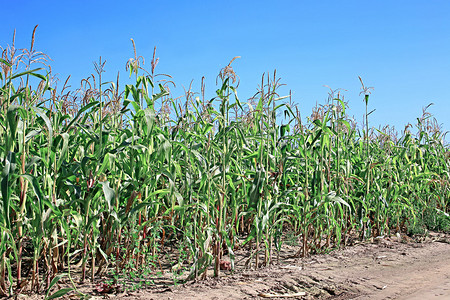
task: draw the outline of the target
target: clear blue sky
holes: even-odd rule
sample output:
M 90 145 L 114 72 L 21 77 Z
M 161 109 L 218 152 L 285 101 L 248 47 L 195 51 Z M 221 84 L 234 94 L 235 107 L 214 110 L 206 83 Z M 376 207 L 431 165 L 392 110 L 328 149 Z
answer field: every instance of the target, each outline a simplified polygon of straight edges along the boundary
M 244 101 L 255 93 L 263 72 L 276 70 L 282 82 L 288 86 L 280 92 L 286 94 L 292 89 L 294 101 L 299 104 L 303 116 L 309 115 L 316 102 L 325 103 L 328 91 L 323 85 L 347 90 L 344 100 L 349 101 L 350 113 L 361 122 L 364 108 L 358 76 L 362 77 L 366 85 L 375 87 L 370 100 L 370 109 L 377 109 L 371 116 L 372 125 L 392 124 L 401 130 L 406 123 L 414 123 L 421 114 L 422 108 L 432 102 L 436 104 L 428 110 L 450 131 L 450 0 L 406 1 L 228 1 L 116 1 L 62 1 L 0 0 L 2 20 L 0 28 L 0 44 L 4 47 L 11 43 L 12 31 L 16 28 L 16 47 L 28 47 L 34 25 L 39 24 L 36 36 L 36 49 L 45 52 L 53 59 L 52 69 L 63 80 L 72 73 L 71 87 L 78 87 L 80 79 L 94 72 L 93 64 L 101 55 L 106 61 L 106 80 L 114 80 L 118 70 L 125 79 L 125 63 L 133 54 L 130 38 L 135 40 L 138 53 L 146 58 L 146 65 L 149 69 L 154 45 L 160 60 L 157 72 L 171 74 L 178 87 L 187 86 L 194 79 L 193 90 L 200 91 L 201 76 L 207 76 L 206 97 L 214 97 L 216 74 L 235 56 L 242 56 L 232 64 L 241 81 L 239 97 Z M 175 96 L 181 96 L 183 88 L 175 91 Z

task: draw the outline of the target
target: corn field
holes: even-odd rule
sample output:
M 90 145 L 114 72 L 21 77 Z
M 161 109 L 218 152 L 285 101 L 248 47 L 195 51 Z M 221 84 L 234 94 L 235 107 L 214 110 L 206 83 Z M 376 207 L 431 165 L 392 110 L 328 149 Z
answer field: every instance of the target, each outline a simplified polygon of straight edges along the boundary
M 208 269 L 214 270 L 214 276 L 220 276 L 222 257 L 227 254 L 234 268 L 234 250 L 245 246 L 252 250 L 247 266 L 255 268 L 271 264 L 281 248 L 286 231 L 292 232 L 298 241 L 298 256 L 306 256 L 343 246 L 352 238 L 365 239 L 397 232 L 418 232 L 449 229 L 450 169 L 450 149 L 436 120 L 425 110 L 414 125 L 408 125 L 399 133 L 389 126 L 379 129 L 370 126 L 371 90 L 362 84 L 361 101 L 365 102 L 366 112 L 361 126 L 346 114 L 347 104 L 339 93 L 331 92 L 325 104 L 314 108 L 312 113 L 306 120 L 288 97 L 278 95 L 280 82 L 276 75 L 263 75 L 257 94 L 249 101 L 240 101 L 237 91 L 239 82 L 230 62 L 217 76 L 217 93 L 210 98 L 205 98 L 203 81 L 199 94 L 187 89 L 183 98 L 173 98 L 170 91 L 174 84 L 170 76 L 154 73 L 158 61 L 153 54 L 150 72 L 144 69 L 143 59 L 135 53 L 126 66 L 131 83 L 121 88 L 119 82 L 103 82 L 105 60 L 94 64 L 95 73 L 82 81 L 79 89 L 59 88 L 51 75 L 47 55 L 34 50 L 34 31 L 31 48 L 20 50 L 13 45 L 2 48 L 0 82 L 0 159 L 2 164 L 0 214 L 0 296 L 13 295 L 22 291 L 46 292 L 64 275 L 74 284 L 107 276 L 112 271 L 120 275 L 132 269 L 162 269 L 163 249 L 176 249 L 179 257 L 170 264 L 186 264 L 190 279 L 205 278 Z

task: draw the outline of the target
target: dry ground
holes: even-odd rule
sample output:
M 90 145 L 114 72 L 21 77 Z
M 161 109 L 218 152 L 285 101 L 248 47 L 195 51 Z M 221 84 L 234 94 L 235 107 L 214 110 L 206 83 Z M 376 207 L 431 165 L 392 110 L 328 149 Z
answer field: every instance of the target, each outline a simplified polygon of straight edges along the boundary
M 114 294 L 95 294 L 95 286 L 87 284 L 80 289 L 98 299 L 110 298 L 115 299 L 234 299 L 263 299 L 267 298 L 278 299 L 450 299 L 450 235 L 431 233 L 429 237 L 418 243 L 407 237 L 385 237 L 376 239 L 370 243 L 362 243 L 323 255 L 317 255 L 307 258 L 289 258 L 295 249 L 285 249 L 278 264 L 256 270 L 247 270 L 243 268 L 245 252 L 242 257 L 237 259 L 237 271 L 232 275 L 229 271 L 219 279 L 210 278 L 205 281 L 191 282 L 173 286 L 173 280 L 166 276 L 158 278 L 151 287 L 132 292 L 124 291 Z M 27 299 L 40 297 L 35 296 L 26 296 Z
M 325 255 L 319 255 L 304 259 L 284 259 L 277 265 L 254 271 L 244 270 L 217 280 L 211 279 L 203 282 L 189 283 L 174 288 L 166 287 L 158 291 L 147 290 L 129 294 L 117 295 L 124 299 L 262 299 L 269 296 L 281 296 L 292 299 L 450 299 L 450 247 L 448 235 L 432 233 L 430 237 L 420 243 L 404 238 L 392 237 L 376 239 L 373 243 L 360 244 Z M 300 292 L 305 292 L 305 296 L 293 296 Z

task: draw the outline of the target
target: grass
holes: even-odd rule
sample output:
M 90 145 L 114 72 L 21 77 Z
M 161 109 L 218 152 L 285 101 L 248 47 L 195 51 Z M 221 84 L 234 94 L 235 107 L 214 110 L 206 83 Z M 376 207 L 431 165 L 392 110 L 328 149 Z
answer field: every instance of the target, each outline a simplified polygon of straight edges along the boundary
M 24 292 L 48 292 L 63 275 L 69 277 L 75 290 L 78 283 L 114 274 L 114 278 L 142 277 L 153 268 L 155 274 L 164 270 L 160 262 L 170 250 L 179 249 L 170 266 L 184 264 L 191 279 L 206 277 L 206 269 L 213 268 L 215 276 L 220 276 L 220 263 L 225 252 L 233 262 L 235 249 L 247 245 L 253 250 L 248 263 L 256 267 L 270 264 L 283 243 L 283 232 L 290 231 L 289 244 L 298 245 L 298 254 L 304 256 L 344 245 L 349 236 L 356 234 L 362 239 L 400 231 L 449 230 L 449 147 L 437 122 L 426 110 L 417 120 L 414 131 L 409 124 L 398 134 L 389 126 L 379 129 L 370 126 L 371 90 L 362 83 L 362 97 L 366 105 L 364 124 L 360 126 L 346 114 L 347 105 L 339 93 L 331 93 L 328 102 L 313 109 L 313 113 L 304 122 L 297 107 L 278 95 L 279 78 L 264 74 L 256 97 L 244 102 L 237 97 L 238 78 L 232 67 L 233 60 L 219 72 L 217 93 L 211 98 L 205 98 L 203 85 L 199 95 L 188 89 L 183 99 L 173 97 L 169 91 L 173 84 L 169 76 L 158 76 L 155 71 L 158 60 L 154 53 L 149 73 L 144 68 L 143 59 L 135 53 L 127 64 L 131 82 L 121 89 L 118 82 L 102 82 L 104 62 L 101 58 L 95 65 L 96 74 L 84 80 L 80 89 L 71 91 L 64 85 L 61 89 L 54 85 L 46 55 L 34 50 L 34 30 L 31 47 L 23 50 L 16 49 L 14 43 L 2 49 L 0 80 L 0 158 L 2 165 L 0 215 L 0 295 L 6 296 Z

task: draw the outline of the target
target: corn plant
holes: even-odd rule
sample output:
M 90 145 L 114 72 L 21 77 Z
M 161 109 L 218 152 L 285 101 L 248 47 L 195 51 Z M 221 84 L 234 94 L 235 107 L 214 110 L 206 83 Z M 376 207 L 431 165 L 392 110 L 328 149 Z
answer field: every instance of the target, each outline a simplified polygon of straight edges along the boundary
M 348 105 L 341 93 L 331 90 L 327 102 L 314 108 L 310 116 L 303 120 L 298 108 L 279 94 L 280 82 L 274 71 L 273 76 L 264 75 L 255 96 L 244 102 L 238 96 L 239 79 L 231 66 L 236 57 L 219 72 L 217 92 L 206 99 L 202 80 L 200 97 L 189 87 L 183 98 L 174 97 L 169 89 L 174 85 L 170 76 L 157 74 L 156 48 L 148 73 L 132 39 L 134 56 L 126 64 L 130 82 L 120 88 L 119 74 L 114 82 L 106 82 L 104 71 L 107 62 L 101 59 L 94 66 L 96 73 L 83 81 L 79 89 L 68 91 L 67 82 L 60 89 L 54 82 L 44 54 L 34 49 L 34 30 L 30 49 L 17 50 L 14 43 L 2 50 L 0 80 L 0 159 L 2 165 L 0 215 L 0 296 L 14 295 L 25 290 L 55 295 L 76 291 L 77 282 L 100 279 L 113 273 L 116 281 L 126 274 L 189 271 L 188 279 L 206 278 L 208 271 L 219 277 L 227 260 L 233 270 L 235 250 L 248 247 L 247 268 L 273 264 L 275 253 L 280 251 L 287 229 L 298 241 L 297 255 L 306 256 L 340 247 L 355 237 L 363 239 L 396 232 L 422 233 L 428 230 L 449 230 L 450 166 L 450 151 L 441 128 L 425 108 L 414 129 L 410 124 L 399 134 L 390 127 L 376 128 L 369 125 L 369 98 L 374 99 L 361 79 L 363 100 L 366 108 L 362 127 L 345 113 Z M 49 293 L 61 277 L 67 277 L 73 286 L 56 294 Z M 169 249 L 174 250 L 169 269 L 163 268 Z

